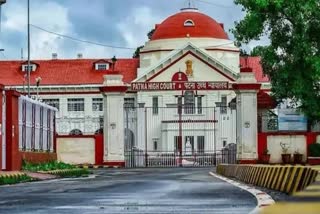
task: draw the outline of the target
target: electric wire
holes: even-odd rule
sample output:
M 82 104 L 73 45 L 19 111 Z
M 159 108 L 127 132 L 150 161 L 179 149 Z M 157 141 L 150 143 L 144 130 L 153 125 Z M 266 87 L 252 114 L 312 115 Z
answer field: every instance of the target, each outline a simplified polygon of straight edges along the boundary
M 104 44 L 87 40 L 81 39 L 67 35 L 66 35 L 52 31 L 36 25 L 32 24 L 29 25 L 39 30 L 61 37 L 78 42 L 85 43 L 93 45 L 105 47 L 110 48 L 119 49 L 132 50 L 136 50 L 137 48 L 126 47 L 122 46 L 117 46 L 106 44 Z M 212 48 L 224 46 L 232 44 L 234 44 L 234 41 L 230 41 L 230 42 L 217 45 L 210 46 L 198 47 L 198 49 L 203 48 Z M 173 49 L 176 50 L 184 50 L 182 49 Z

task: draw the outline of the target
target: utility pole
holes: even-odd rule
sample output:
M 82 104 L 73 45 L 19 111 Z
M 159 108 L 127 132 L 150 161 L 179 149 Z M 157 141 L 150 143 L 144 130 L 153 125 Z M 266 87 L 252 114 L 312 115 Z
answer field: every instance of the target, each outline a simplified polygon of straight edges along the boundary
M 30 0 L 27 0 L 27 27 L 28 47 L 28 58 L 27 79 L 28 88 L 27 89 L 28 93 L 28 97 L 30 97 L 30 71 L 31 73 L 30 64 Z
M 1 26 L 2 18 L 2 5 L 6 3 L 6 0 L 0 0 L 0 43 L 2 46 L 1 34 L 1 30 L 2 30 Z M 5 50 L 1 48 L 0 51 L 4 51 Z

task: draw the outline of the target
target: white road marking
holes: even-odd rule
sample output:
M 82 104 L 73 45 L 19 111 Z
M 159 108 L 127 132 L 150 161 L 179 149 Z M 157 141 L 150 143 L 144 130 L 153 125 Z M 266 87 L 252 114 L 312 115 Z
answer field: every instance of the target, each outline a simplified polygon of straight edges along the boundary
M 227 182 L 250 193 L 256 197 L 258 203 L 257 207 L 249 214 L 256 214 L 264 207 L 269 206 L 275 203 L 271 196 L 264 192 L 244 184 L 227 178 L 216 174 L 212 172 L 209 172 L 210 176 L 211 174 L 212 176 Z

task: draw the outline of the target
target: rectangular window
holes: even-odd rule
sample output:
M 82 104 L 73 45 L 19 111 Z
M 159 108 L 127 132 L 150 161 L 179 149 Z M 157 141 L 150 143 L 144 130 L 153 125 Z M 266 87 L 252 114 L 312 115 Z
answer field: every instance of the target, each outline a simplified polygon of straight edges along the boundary
M 158 142 L 159 141 L 155 140 L 153 142 L 153 150 L 156 151 L 158 150 Z
M 71 98 L 73 99 L 68 99 L 68 111 L 73 111 L 77 112 L 84 111 L 84 98 Z
M 221 102 L 220 111 L 221 114 L 227 114 L 227 96 L 223 95 L 221 98 Z
M 28 65 L 30 66 L 26 65 L 23 65 L 22 67 L 22 71 L 27 72 L 28 71 L 28 67 L 30 72 L 37 70 L 36 69 L 36 65 L 32 64 Z
M 103 111 L 103 98 L 92 98 L 92 111 Z
M 227 141 L 225 140 L 223 140 L 223 147 L 226 147 L 227 145 Z
M 157 96 L 153 96 L 155 97 L 152 97 L 152 101 L 153 115 L 158 115 L 159 109 L 158 97 Z
M 190 155 L 194 153 L 194 136 L 185 136 L 185 153 L 186 155 Z
M 43 99 L 43 102 L 46 103 L 46 104 L 58 109 L 59 111 L 60 106 L 59 99 Z
M 124 108 L 127 109 L 131 109 L 131 110 L 135 108 L 135 99 L 133 98 L 124 98 Z
M 105 64 L 101 63 L 102 64 L 96 64 L 96 70 L 108 70 L 109 68 L 109 64 Z
M 198 112 L 197 111 L 198 114 L 202 114 L 202 98 L 203 97 L 199 96 L 197 98 L 197 110 Z
M 200 153 L 204 153 L 205 147 L 205 145 L 204 136 L 197 136 L 197 152 Z
M 187 114 L 194 114 L 195 112 L 195 97 L 193 91 L 186 91 L 184 95 L 184 113 Z

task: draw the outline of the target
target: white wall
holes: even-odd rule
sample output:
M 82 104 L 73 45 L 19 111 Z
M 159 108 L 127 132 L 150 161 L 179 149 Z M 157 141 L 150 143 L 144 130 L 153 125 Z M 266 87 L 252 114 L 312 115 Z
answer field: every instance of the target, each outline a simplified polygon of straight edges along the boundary
M 142 50 L 142 52 L 146 51 L 148 53 L 142 53 L 140 56 L 141 61 L 140 65 L 139 74 L 143 72 L 145 68 L 156 65 L 171 52 L 166 50 L 176 50 L 185 46 L 186 44 L 191 43 L 193 44 L 203 51 L 205 51 L 211 56 L 217 59 L 239 73 L 239 52 L 239 48 L 235 47 L 233 41 L 229 40 L 222 39 L 206 38 L 179 38 L 177 39 L 167 39 L 151 41 L 147 42 Z M 210 50 L 206 51 L 206 49 L 219 49 L 217 50 Z M 224 51 L 220 49 L 232 50 L 230 51 Z
M 56 130 L 59 135 L 68 135 L 72 129 L 77 129 L 81 130 L 83 134 L 87 135 L 91 135 L 95 133 L 100 127 L 100 119 L 103 115 L 103 111 L 92 111 L 92 98 L 103 98 L 102 94 L 62 94 L 60 95 L 40 95 L 40 99 L 60 99 L 60 107 L 58 112 L 56 115 Z M 68 98 L 84 98 L 85 104 L 85 111 L 81 112 L 68 112 Z
M 62 162 L 72 164 L 94 164 L 95 162 L 95 139 L 93 138 L 58 138 L 57 141 L 57 159 Z
M 286 135 L 278 135 L 276 136 L 268 136 L 267 139 L 267 147 L 271 155 L 270 162 L 273 163 L 281 163 L 282 161 L 281 157 L 282 151 L 282 147 L 281 149 L 280 142 L 281 142 L 289 146 L 288 154 L 289 153 L 293 155 L 297 150 L 300 153 L 304 155 L 303 159 L 305 162 L 307 154 L 306 140 L 306 136 L 302 135 L 290 135 L 292 136 Z

